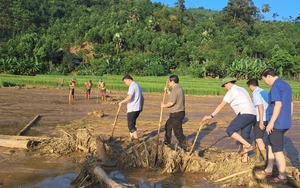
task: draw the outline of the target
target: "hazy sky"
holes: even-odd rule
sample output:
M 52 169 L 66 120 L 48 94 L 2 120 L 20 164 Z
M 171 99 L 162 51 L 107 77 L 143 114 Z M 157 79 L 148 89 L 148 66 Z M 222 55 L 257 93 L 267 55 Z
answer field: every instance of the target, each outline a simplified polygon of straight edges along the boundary
M 265 19 L 272 20 L 273 20 L 273 13 L 277 13 L 279 16 L 275 19 L 280 20 L 284 20 L 284 18 L 289 18 L 289 16 L 292 16 L 294 20 L 300 13 L 300 0 L 252 0 L 255 6 L 261 10 L 264 3 L 265 4 L 269 4 L 270 8 L 270 12 L 267 14 L 267 18 Z M 203 7 L 206 9 L 208 9 L 220 11 L 227 5 L 228 0 L 185 0 L 185 6 L 188 8 L 194 8 Z M 175 2 L 177 2 L 177 0 L 150 0 L 153 2 L 160 2 L 165 5 L 172 7 L 173 7 Z

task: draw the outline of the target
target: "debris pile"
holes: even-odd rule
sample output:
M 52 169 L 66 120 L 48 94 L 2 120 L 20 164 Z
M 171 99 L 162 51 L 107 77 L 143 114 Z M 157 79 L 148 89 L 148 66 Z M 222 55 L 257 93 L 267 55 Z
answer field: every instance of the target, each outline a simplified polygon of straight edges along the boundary
M 157 147 L 157 139 L 151 138 L 138 142 L 129 142 L 119 138 L 112 140 L 105 140 L 99 136 L 93 136 L 88 129 L 78 129 L 77 132 L 72 134 L 65 132 L 59 140 L 54 140 L 46 147 L 40 148 L 42 152 L 65 154 L 73 152 L 80 152 L 85 161 L 80 172 L 73 182 L 76 187 L 88 187 L 92 185 L 96 185 L 98 182 L 102 182 L 102 187 L 125 187 L 116 183 L 108 178 L 107 174 L 102 169 L 102 167 L 109 166 L 113 166 L 124 169 L 142 167 L 154 170 L 160 173 L 173 173 L 177 171 L 185 172 L 204 173 L 207 180 L 211 183 L 220 183 L 224 187 L 240 186 L 255 187 L 270 187 L 264 180 L 255 175 L 255 158 L 249 158 L 247 165 L 242 162 L 240 155 L 236 152 L 225 152 L 211 148 L 207 148 L 201 151 L 192 153 L 192 155 L 178 147 L 171 148 L 163 144 L 163 142 L 159 142 Z M 287 171 L 290 176 L 289 182 L 294 181 L 291 179 L 293 175 L 295 184 L 299 178 L 299 169 L 292 167 L 287 167 Z M 280 187 L 292 187 L 287 184 Z

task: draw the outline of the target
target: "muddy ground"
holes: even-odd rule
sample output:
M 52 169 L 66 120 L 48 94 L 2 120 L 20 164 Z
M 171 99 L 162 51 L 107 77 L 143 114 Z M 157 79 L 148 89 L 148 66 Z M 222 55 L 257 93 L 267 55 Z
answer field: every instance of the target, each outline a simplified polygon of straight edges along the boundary
M 0 134 L 15 135 L 28 123 L 37 115 L 42 116 L 25 135 L 38 136 L 60 137 L 64 133 L 62 130 L 65 126 L 71 123 L 77 126 L 87 127 L 91 130 L 93 135 L 101 135 L 108 138 L 111 135 L 112 127 L 118 107 L 118 102 L 126 97 L 126 92 L 112 91 L 108 92 L 107 101 L 101 102 L 96 93 L 92 90 L 91 97 L 89 101 L 84 100 L 84 91 L 75 90 L 75 104 L 69 104 L 68 99 L 68 89 L 52 89 L 27 87 L 29 88 L 0 88 Z M 80 168 L 80 164 L 75 163 L 77 155 L 57 156 L 41 155 L 37 153 L 23 150 L 0 147 L 0 187 L 11 187 L 20 185 L 30 182 L 36 182 L 41 181 L 36 177 L 43 176 L 48 173 L 50 168 L 52 174 L 59 174 Z M 201 148 L 216 148 L 221 150 L 230 151 L 238 149 L 238 144 L 226 135 L 225 128 L 235 115 L 233 111 L 228 104 L 226 108 L 213 119 L 205 125 L 201 131 L 194 149 L 197 150 Z M 183 127 L 185 136 L 191 146 L 203 116 L 210 114 L 223 98 L 219 96 L 200 96 L 186 95 L 186 116 Z M 144 93 L 145 99 L 145 105 L 143 111 L 138 119 L 137 125 L 140 138 L 156 136 L 156 132 L 158 127 L 160 116 L 160 104 L 164 94 L 154 93 Z M 300 168 L 299 161 L 300 140 L 299 136 L 300 128 L 300 105 L 299 101 L 295 101 L 294 107 L 293 128 L 286 133 L 285 142 L 286 154 L 289 159 L 288 165 L 290 165 Z M 127 138 L 129 135 L 126 124 L 126 105 L 122 106 L 114 133 L 114 137 L 123 137 Z M 166 109 L 163 111 L 162 126 L 168 117 L 168 113 Z M 98 117 L 90 114 L 95 111 L 103 113 L 104 117 Z M 97 126 L 89 127 L 89 122 L 99 122 Z M 163 140 L 164 131 L 160 135 L 160 139 Z M 172 144 L 177 142 L 173 135 Z M 253 153 L 250 157 L 254 157 Z

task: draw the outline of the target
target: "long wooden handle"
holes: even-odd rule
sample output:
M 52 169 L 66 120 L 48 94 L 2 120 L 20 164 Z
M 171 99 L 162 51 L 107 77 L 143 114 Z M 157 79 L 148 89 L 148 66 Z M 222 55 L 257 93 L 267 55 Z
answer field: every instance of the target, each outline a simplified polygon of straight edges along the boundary
M 161 108 L 160 114 L 159 125 L 159 131 L 160 129 L 162 120 L 163 108 L 162 106 Z M 166 92 L 164 92 L 162 103 L 164 103 L 166 94 Z M 167 80 L 165 88 L 166 87 L 167 87 L 168 82 Z
M 195 144 L 198 138 L 200 132 L 204 124 L 204 120 L 203 122 L 201 122 L 197 133 L 192 146 L 188 154 L 190 155 L 193 151 Z
M 160 131 L 162 119 L 163 109 L 163 107 L 161 107 L 160 116 L 158 129 L 157 136 L 156 151 L 156 155 L 158 151 L 158 147 L 159 137 Z M 165 89 L 164 87 L 164 93 L 162 103 L 164 103 L 166 94 Z M 168 83 L 168 81 L 167 79 L 165 87 L 167 87 Z
M 114 122 L 112 131 L 111 136 L 112 138 L 113 136 L 113 135 L 116 123 L 117 123 L 118 116 L 121 108 L 121 105 L 119 105 L 119 108 L 118 108 Z

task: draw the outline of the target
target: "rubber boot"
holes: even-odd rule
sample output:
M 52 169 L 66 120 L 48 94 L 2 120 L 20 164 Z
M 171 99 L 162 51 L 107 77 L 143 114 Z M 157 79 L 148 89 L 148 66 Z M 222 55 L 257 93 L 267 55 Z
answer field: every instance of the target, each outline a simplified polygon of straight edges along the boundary
M 266 150 L 260 150 L 261 156 L 262 154 L 263 161 L 258 162 L 254 165 L 257 167 L 265 167 L 267 164 L 267 154 Z

